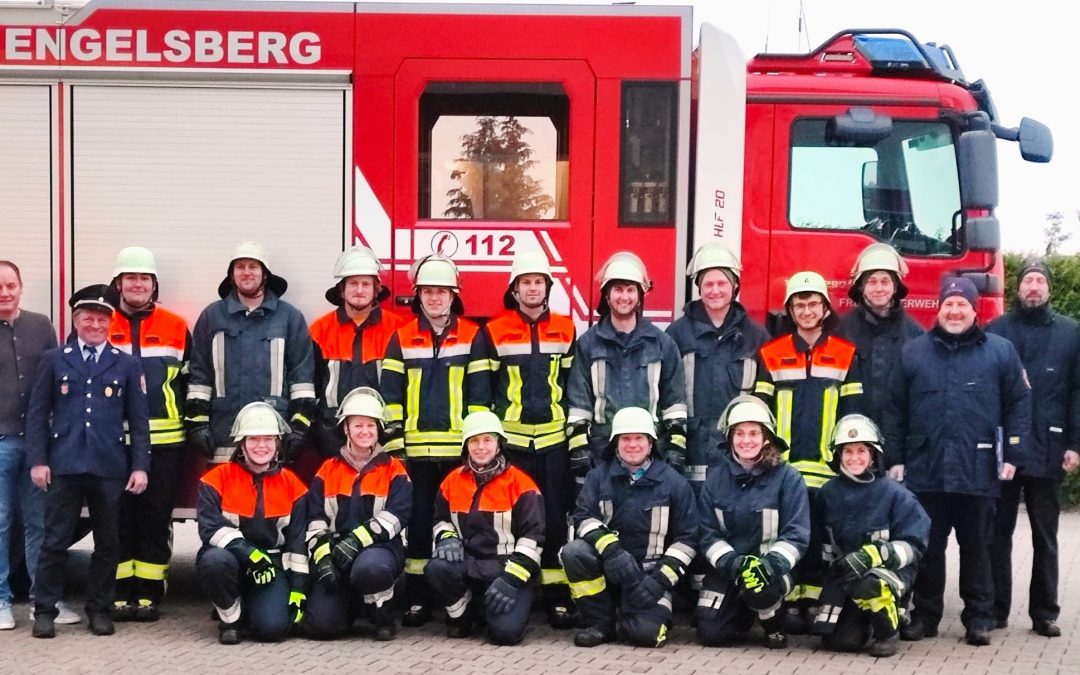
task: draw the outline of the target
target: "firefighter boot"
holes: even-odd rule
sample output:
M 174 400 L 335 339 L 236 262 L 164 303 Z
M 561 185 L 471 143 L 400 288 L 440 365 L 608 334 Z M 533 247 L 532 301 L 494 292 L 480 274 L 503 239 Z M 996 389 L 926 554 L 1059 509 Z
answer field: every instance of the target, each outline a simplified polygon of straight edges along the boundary
M 159 620 L 160 616 L 160 610 L 157 604 L 151 600 L 143 598 L 139 600 L 137 604 L 133 607 L 133 619 L 138 622 L 155 622 Z
M 471 610 L 466 610 L 465 613 L 458 617 L 447 617 L 447 637 L 456 639 L 470 637 L 473 633 L 473 616 Z
M 788 645 L 787 631 L 785 629 L 784 615 L 779 613 L 770 618 L 761 620 L 761 624 L 764 632 L 764 643 L 767 648 L 772 649 L 785 649 Z
M 223 645 L 235 645 L 240 643 L 241 637 L 238 623 L 231 623 L 219 622 L 219 643 Z
M 397 626 L 395 617 L 388 602 L 380 606 L 374 607 L 372 613 L 375 626 L 375 631 L 374 636 L 377 641 L 388 641 L 393 640 L 396 636 Z
M 123 600 L 116 600 L 110 613 L 114 622 L 126 622 L 135 620 L 135 606 Z
M 591 626 L 577 631 L 574 637 L 574 642 L 575 646 L 586 648 L 590 648 L 605 643 L 614 641 L 614 630 L 605 630 L 599 627 Z
M 899 623 L 899 617 L 885 609 L 874 612 L 867 612 L 863 615 L 868 619 L 872 633 L 872 637 L 867 650 L 870 655 L 878 658 L 894 656 L 898 650 L 900 640 Z

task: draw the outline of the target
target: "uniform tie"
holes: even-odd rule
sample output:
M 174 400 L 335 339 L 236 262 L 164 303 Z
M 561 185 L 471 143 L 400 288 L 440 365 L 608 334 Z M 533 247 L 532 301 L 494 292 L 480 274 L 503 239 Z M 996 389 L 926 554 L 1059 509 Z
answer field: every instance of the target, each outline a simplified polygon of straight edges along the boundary
M 95 347 L 88 344 L 83 347 L 85 354 L 85 360 L 89 363 L 96 363 L 97 357 L 97 351 Z

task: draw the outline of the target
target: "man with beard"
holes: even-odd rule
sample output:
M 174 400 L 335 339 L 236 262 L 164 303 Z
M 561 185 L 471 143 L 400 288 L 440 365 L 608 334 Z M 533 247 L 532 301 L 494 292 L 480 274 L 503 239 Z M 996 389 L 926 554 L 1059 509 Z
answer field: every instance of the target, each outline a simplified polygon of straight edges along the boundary
M 1046 637 L 1058 637 L 1062 633 L 1056 621 L 1061 610 L 1057 602 L 1058 570 L 1057 533 L 1060 508 L 1057 494 L 1064 474 L 1075 470 L 1080 462 L 1076 448 L 1080 447 L 1080 371 L 1076 362 L 1080 352 L 1080 337 L 1076 321 L 1054 311 L 1051 305 L 1052 274 L 1044 259 L 1028 259 L 1019 271 L 1017 301 L 1012 311 L 990 323 L 985 330 L 1008 339 L 1019 353 L 1032 387 L 1032 433 L 1025 458 L 1012 481 L 1002 483 L 997 505 L 991 555 L 994 583 L 994 627 L 1006 628 L 1012 600 L 1012 541 L 1022 491 L 1031 528 L 1034 551 L 1028 609 L 1035 632 Z
M 504 300 L 505 311 L 491 319 L 482 331 L 486 354 L 492 365 L 495 411 L 502 421 L 508 459 L 537 483 L 544 498 L 546 529 L 541 564 L 541 590 L 550 625 L 556 628 L 570 628 L 572 621 L 569 592 L 558 555 L 567 538 L 569 512 L 572 505 L 574 483 L 570 471 L 565 431 L 566 405 L 564 394 L 573 356 L 576 331 L 572 319 L 549 311 L 548 304 L 553 279 L 548 258 L 541 252 L 523 252 L 515 255 Z
M 312 341 L 303 315 L 297 308 L 281 299 L 288 285 L 285 279 L 271 273 L 265 248 L 255 242 L 243 242 L 237 248 L 229 263 L 227 275 L 218 288 L 220 299 L 203 310 L 195 324 L 188 393 L 185 409 L 189 443 L 217 463 L 229 461 L 235 449 L 229 434 L 238 411 L 250 402 L 259 401 L 270 403 L 278 413 L 287 418 L 292 430 L 284 436 L 282 443 L 282 461 L 288 461 L 302 445 L 315 413 L 314 364 Z
M 399 452 L 404 448 L 406 468 L 413 483 L 412 506 L 406 553 L 406 610 L 401 625 L 418 628 L 431 619 L 431 593 L 423 571 L 432 554 L 432 529 L 436 496 L 443 479 L 461 463 L 463 417 L 471 412 L 489 410 L 491 398 L 490 377 L 491 364 L 484 354 L 477 324 L 463 317 L 464 306 L 460 298 L 460 276 L 454 261 L 440 254 L 430 254 L 415 261 L 407 274 L 415 289 L 411 307 L 416 318 L 400 327 L 391 338 L 383 361 L 382 392 L 387 405 L 386 452 Z
M 908 342 L 891 374 L 884 423 L 886 462 L 893 477 L 902 478 L 931 518 L 928 546 L 913 586 L 912 621 L 900 631 L 902 639 L 912 641 L 936 636 L 943 613 L 946 578 L 946 549 L 950 532 L 955 529 L 960 555 L 960 594 L 965 606 L 961 614 L 967 643 L 976 646 L 990 645 L 994 592 L 990 556 L 991 533 L 1000 480 L 1010 480 L 1024 459 L 1023 448 L 1031 428 L 1031 394 L 1018 353 L 1005 338 L 985 332 L 976 325 L 978 293 L 973 282 L 961 276 L 943 279 L 937 324 L 927 333 Z
M 851 273 L 852 283 L 847 294 L 856 304 L 855 308 L 840 320 L 836 334 L 855 344 L 862 370 L 864 389 L 863 410 L 871 419 L 880 424 L 890 369 L 897 361 L 904 344 L 923 333 L 923 329 L 904 309 L 902 301 L 909 291 L 902 280 L 909 270 L 902 257 L 889 244 L 873 243 L 860 253 Z
M 644 299 L 652 285 L 642 260 L 630 252 L 617 252 L 610 257 L 600 271 L 600 320 L 579 339 L 567 389 L 569 409 L 567 418 L 571 468 L 577 478 L 582 479 L 592 466 L 600 461 L 611 436 L 611 419 L 615 412 L 627 406 L 647 409 L 659 423 L 660 431 L 656 451 L 678 472 L 683 474 L 686 464 L 686 430 L 687 415 L 685 379 L 678 347 L 672 338 L 643 317 Z
M 326 291 L 325 298 L 337 308 L 313 322 L 310 331 L 315 344 L 315 383 L 319 398 L 319 416 L 314 428 L 315 439 L 323 457 L 336 457 L 346 438 L 336 417 L 338 407 L 348 392 L 360 387 L 370 387 L 378 391 L 383 358 L 391 335 L 405 320 L 379 305 L 391 292 L 381 283 L 380 274 L 384 267 L 370 248 L 355 246 L 339 254 L 334 271 L 335 285 Z
M 156 621 L 159 617 L 159 604 L 164 596 L 171 552 L 171 515 L 180 481 L 186 473 L 183 416 L 180 407 L 184 401 L 191 339 L 185 320 L 158 304 L 159 288 L 155 255 L 145 247 L 129 247 L 119 251 L 111 284 L 120 295 L 120 305 L 113 314 L 109 329 L 109 341 L 114 347 L 139 359 L 145 377 L 150 416 L 151 463 L 147 490 L 141 494 L 126 493 L 120 503 L 120 557 L 117 569 L 117 588 L 112 615 L 116 621 Z
M 841 416 L 861 411 L 862 385 L 855 345 L 832 334 L 836 324 L 824 278 L 815 272 L 805 271 L 791 276 L 786 285 L 785 310 L 792 329 L 761 348 L 759 374 L 754 392 L 772 406 L 777 422 L 777 434 L 790 448 L 783 458 L 802 475 L 807 487 L 812 514 L 818 492 L 835 473 L 829 465 L 832 458 L 831 439 L 836 420 Z M 809 631 L 820 603 L 824 571 L 821 559 L 822 531 L 820 522 L 812 517 L 809 549 L 793 570 L 795 586 L 787 598 L 789 604 L 785 616 L 787 633 L 801 634 Z

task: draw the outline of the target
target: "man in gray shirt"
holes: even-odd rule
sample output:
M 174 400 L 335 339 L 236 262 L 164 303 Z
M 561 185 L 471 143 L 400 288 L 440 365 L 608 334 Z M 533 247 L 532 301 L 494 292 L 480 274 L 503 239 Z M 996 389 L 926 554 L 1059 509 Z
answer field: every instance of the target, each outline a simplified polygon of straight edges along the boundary
M 17 510 L 23 514 L 27 568 L 33 578 L 43 537 L 43 492 L 34 488 L 24 456 L 23 443 L 25 415 L 35 372 L 41 355 L 47 350 L 57 346 L 56 332 L 47 316 L 19 309 L 23 286 L 18 266 L 11 262 L 0 259 L 0 630 L 10 630 L 16 626 L 11 609 L 13 596 L 9 581 L 12 525 Z

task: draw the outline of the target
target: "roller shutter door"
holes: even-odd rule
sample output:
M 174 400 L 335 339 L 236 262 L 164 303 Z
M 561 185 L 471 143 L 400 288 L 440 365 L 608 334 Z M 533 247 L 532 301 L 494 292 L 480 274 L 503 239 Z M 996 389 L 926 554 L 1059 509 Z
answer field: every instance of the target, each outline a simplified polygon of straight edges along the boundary
M 0 259 L 12 260 L 19 268 L 25 285 L 21 304 L 23 308 L 48 315 L 52 314 L 51 299 L 55 282 L 51 253 L 52 207 L 50 114 L 51 110 L 51 88 L 43 85 L 0 85 L 0 235 Z
M 127 245 L 147 246 L 157 254 L 162 302 L 193 322 L 202 308 L 215 299 L 233 249 L 240 241 L 255 240 L 267 247 L 273 272 L 288 279 L 289 289 L 285 299 L 300 307 L 309 321 L 330 308 L 323 297 L 336 256 L 342 249 L 346 228 L 345 91 L 340 89 L 171 87 L 78 85 L 71 88 L 73 269 L 75 286 L 109 281 L 117 251 Z

